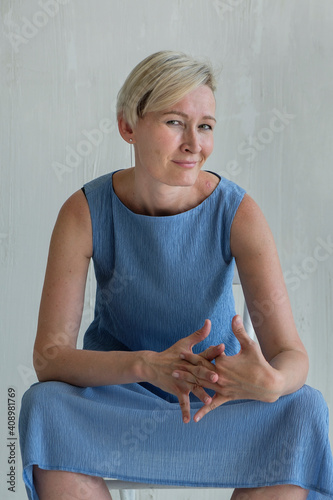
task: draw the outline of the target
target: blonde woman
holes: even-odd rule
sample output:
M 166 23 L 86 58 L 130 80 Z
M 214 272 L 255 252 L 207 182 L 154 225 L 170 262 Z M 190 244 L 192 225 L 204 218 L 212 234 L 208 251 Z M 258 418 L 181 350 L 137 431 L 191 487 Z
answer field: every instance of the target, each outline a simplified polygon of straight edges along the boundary
M 273 238 L 261 210 L 241 187 L 202 167 L 212 152 L 215 122 L 215 80 L 210 66 L 177 52 L 161 51 L 145 59 L 131 72 L 118 96 L 118 121 L 121 137 L 135 148 L 135 166 L 96 178 L 72 195 L 61 209 L 52 235 L 34 352 L 35 367 L 39 381 L 23 397 L 20 425 L 24 478 L 30 499 L 50 500 L 70 498 L 111 499 L 103 478 L 107 477 L 163 484 L 236 488 L 231 499 L 322 499 L 333 496 L 333 465 L 328 436 L 327 407 L 320 393 L 305 385 L 309 358 L 296 330 Z M 236 262 L 248 307 L 253 317 L 261 310 L 262 321 L 255 324 L 259 345 L 249 338 L 233 305 L 232 282 Z M 95 317 L 85 335 L 83 351 L 76 346 L 83 306 L 87 269 L 92 258 L 97 282 Z M 270 314 L 262 314 L 262 305 L 268 302 Z

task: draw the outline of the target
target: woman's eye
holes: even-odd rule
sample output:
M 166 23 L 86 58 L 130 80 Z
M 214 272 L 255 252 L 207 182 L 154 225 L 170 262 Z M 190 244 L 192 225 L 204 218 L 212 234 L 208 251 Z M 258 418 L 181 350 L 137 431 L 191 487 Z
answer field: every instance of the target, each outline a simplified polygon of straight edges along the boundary
M 166 122 L 168 125 L 175 126 L 185 126 L 183 122 L 175 119 L 176 120 L 169 120 Z M 198 128 L 202 130 L 207 131 L 213 130 L 213 128 L 211 125 L 207 124 L 200 124 Z
M 181 122 L 178 120 L 170 120 L 166 123 L 168 124 L 175 125 L 181 125 Z
M 205 130 L 212 130 L 212 126 L 211 126 L 207 124 L 203 124 L 199 126 L 201 127 L 199 128 L 201 128 Z

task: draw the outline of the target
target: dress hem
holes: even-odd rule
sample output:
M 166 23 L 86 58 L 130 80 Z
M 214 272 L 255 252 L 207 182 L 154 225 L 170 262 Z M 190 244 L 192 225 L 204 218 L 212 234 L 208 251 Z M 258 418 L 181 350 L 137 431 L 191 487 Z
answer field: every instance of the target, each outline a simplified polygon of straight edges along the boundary
M 88 471 L 56 466 L 39 465 L 35 463 L 25 466 L 23 473 L 24 482 L 30 489 L 33 484 L 32 479 L 32 470 L 31 473 L 31 480 L 27 477 L 30 475 L 27 470 L 31 468 L 35 465 L 44 470 L 52 470 L 66 472 L 71 472 L 91 476 L 100 477 L 107 481 L 116 481 L 133 482 L 133 489 L 135 490 L 136 484 L 143 484 L 150 488 L 154 489 L 154 486 L 162 486 L 181 489 L 192 488 L 204 489 L 208 488 L 215 489 L 255 488 L 268 487 L 283 485 L 289 485 L 298 486 L 310 492 L 317 493 L 328 497 L 329 498 L 333 498 L 331 493 L 310 485 L 306 485 L 299 481 L 290 478 L 282 480 L 270 482 L 266 481 L 265 482 L 245 483 L 236 484 L 232 483 L 220 483 L 209 481 L 204 483 L 186 482 L 183 480 L 179 481 L 157 480 L 150 478 L 146 478 L 131 476 L 113 475 L 112 477 L 106 476 L 97 471 Z M 122 488 L 114 488 L 118 489 Z

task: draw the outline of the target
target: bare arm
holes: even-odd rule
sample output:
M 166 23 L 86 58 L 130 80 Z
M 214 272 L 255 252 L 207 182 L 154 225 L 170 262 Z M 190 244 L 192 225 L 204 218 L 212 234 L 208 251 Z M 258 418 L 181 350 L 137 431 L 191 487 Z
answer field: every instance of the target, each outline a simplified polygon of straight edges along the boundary
M 246 301 L 263 355 L 272 367 L 279 372 L 277 389 L 280 396 L 296 391 L 305 383 L 308 371 L 308 357 L 304 346 L 297 332 L 273 236 L 261 211 L 255 202 L 247 194 L 237 212 L 232 226 L 231 239 L 231 249 L 236 261 Z
M 63 206 L 60 211 L 51 239 L 48 261 L 41 301 L 36 339 L 34 349 L 34 365 L 39 381 L 57 380 L 80 386 L 95 386 L 116 383 L 126 383 L 140 380 L 141 374 L 142 353 L 121 352 L 115 353 L 77 350 L 76 345 L 83 309 L 86 280 L 89 263 L 92 253 L 92 231 L 89 208 L 83 192 L 80 190 L 72 195 Z

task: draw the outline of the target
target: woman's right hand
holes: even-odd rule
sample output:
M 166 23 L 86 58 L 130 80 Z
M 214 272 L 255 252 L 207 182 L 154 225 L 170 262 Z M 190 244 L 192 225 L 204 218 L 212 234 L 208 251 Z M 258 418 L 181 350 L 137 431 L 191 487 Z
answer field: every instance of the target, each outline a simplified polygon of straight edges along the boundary
M 192 348 L 203 340 L 209 335 L 211 327 L 211 320 L 206 320 L 203 327 L 183 339 L 180 340 L 163 352 L 145 351 L 145 362 L 148 375 L 146 381 L 156 386 L 165 391 L 177 396 L 182 413 L 183 422 L 187 424 L 190 420 L 190 404 L 189 395 L 191 391 L 201 401 L 206 405 L 211 404 L 212 399 L 206 392 L 199 382 L 188 382 L 177 377 L 178 371 L 187 371 L 188 362 L 181 358 L 181 354 L 185 352 L 192 353 Z M 211 384 L 217 382 L 218 376 L 215 370 L 215 366 L 207 359 L 203 356 L 201 366 L 197 367 L 197 378 L 201 380 L 206 380 Z M 208 348 L 212 351 L 209 359 L 213 359 L 224 352 L 224 345 Z

